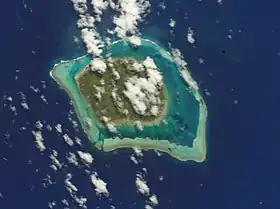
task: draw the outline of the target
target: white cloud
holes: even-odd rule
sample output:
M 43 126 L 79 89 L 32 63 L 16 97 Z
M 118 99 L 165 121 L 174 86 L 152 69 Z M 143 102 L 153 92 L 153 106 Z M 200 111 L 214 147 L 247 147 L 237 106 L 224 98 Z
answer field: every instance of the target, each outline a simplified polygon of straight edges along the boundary
M 46 148 L 43 142 L 44 140 L 42 136 L 42 135 L 41 131 L 32 131 L 33 136 L 35 137 L 35 141 L 37 148 L 41 151 L 45 151 Z
M 138 164 L 138 161 L 135 156 L 132 155 L 130 158 L 134 164 Z
M 154 193 L 149 199 L 153 206 L 155 206 L 159 204 L 157 197 Z
M 120 13 L 120 15 L 119 16 L 115 16 L 113 22 L 115 23 L 116 27 L 115 26 L 115 31 L 118 37 L 122 38 L 126 37 L 128 33 L 135 34 L 138 32 L 137 27 L 139 22 L 143 21 L 143 16 L 149 11 L 150 5 L 149 1 L 145 0 L 119 0 L 119 4 L 117 5 L 117 9 Z
M 135 153 L 137 157 L 143 156 L 142 150 L 140 148 L 134 147 L 133 146 L 134 153 Z
M 149 205 L 145 205 L 145 209 L 154 209 Z
M 159 110 L 158 106 L 154 105 L 150 108 L 152 109 L 150 110 L 152 115 L 157 116 L 159 114 Z
M 80 166 L 79 165 L 77 158 L 75 154 L 71 152 L 70 152 L 66 154 L 66 158 L 68 161 L 70 163 L 76 166 Z
M 130 70 L 138 72 L 143 72 L 145 70 L 143 64 L 142 63 L 134 62 L 133 63 L 130 69 Z
M 169 25 L 171 28 L 175 27 L 176 21 L 171 18 L 169 24 Z
M 56 150 L 52 150 L 52 154 L 50 156 L 51 159 L 53 164 L 56 168 L 61 169 L 62 168 L 62 164 L 60 162 L 57 157 L 58 157 L 58 154 Z
M 147 58 L 143 61 L 143 64 L 147 69 L 152 68 L 152 69 L 156 69 L 157 67 L 153 59 L 149 57 L 145 57 Z
M 76 194 L 76 193 L 78 190 L 78 188 L 71 182 L 72 176 L 69 172 L 66 177 L 64 183 L 65 181 L 65 186 L 71 197 L 81 208 L 86 209 L 87 209 L 87 204 L 86 206 L 87 200 L 87 198 L 80 196 L 82 197 L 78 197 Z
M 67 200 L 65 199 L 61 200 L 61 201 L 65 206 L 69 206 L 69 204 Z
M 133 146 L 134 153 L 132 154 L 130 159 L 131 159 L 134 164 L 139 164 L 137 163 L 141 162 L 141 158 L 143 155 L 142 150 L 140 148 L 134 147 Z
M 141 122 L 140 121 L 136 121 L 135 124 L 136 128 L 140 131 L 143 131 L 144 129 L 144 128 Z
M 106 123 L 107 128 L 110 132 L 115 133 L 117 132 L 117 128 L 115 127 L 114 123 L 110 122 L 108 123 Z
M 79 197 L 75 195 L 73 195 L 73 198 L 75 201 L 81 208 L 86 209 L 87 209 L 87 204 L 86 206 L 87 200 L 87 198 L 83 197 Z
M 23 108 L 27 110 L 29 110 L 30 109 L 28 104 L 27 101 L 26 95 L 22 92 L 19 92 L 18 95 L 20 96 L 21 102 L 20 103 Z
M 193 88 L 197 90 L 199 89 L 197 82 L 194 80 L 192 78 L 190 74 L 187 70 L 187 64 L 180 50 L 175 48 L 176 49 L 172 49 L 172 53 L 171 51 L 172 57 L 175 63 L 179 69 L 181 73 L 181 75 L 186 82 Z
M 79 191 L 78 190 L 78 189 L 70 180 L 72 179 L 72 175 L 69 173 L 68 173 L 65 179 L 65 185 L 68 191 L 75 192 Z
M 108 5 L 108 1 L 104 0 L 106 1 L 102 0 L 92 0 L 91 3 L 96 16 L 96 19 L 99 23 L 101 20 L 101 16 L 103 13 L 103 11 L 107 9 L 109 4 Z
M 5 95 L 6 100 L 10 102 L 14 101 L 13 100 L 11 96 L 7 97 Z
M 79 16 L 79 19 L 77 23 L 78 28 L 81 28 L 81 37 L 86 47 L 88 53 L 96 56 L 100 56 L 102 53 L 102 49 L 104 45 L 100 38 L 100 34 L 96 31 L 95 26 L 95 22 L 99 22 L 101 19 L 100 15 L 102 14 L 102 10 L 107 8 L 109 4 L 105 1 L 101 0 L 92 0 L 93 9 L 96 14 L 95 18 L 88 14 L 87 11 L 87 0 L 72 0 L 73 6 L 74 6 L 74 10 L 78 12 Z
M 58 133 L 62 133 L 62 125 L 61 124 L 57 124 L 55 127 L 55 128 Z
M 187 39 L 190 44 L 193 44 L 195 41 L 194 36 L 193 38 L 194 33 L 192 29 L 189 27 L 188 30 Z
M 136 46 L 140 46 L 141 45 L 141 41 L 140 37 L 134 35 L 129 37 L 128 36 L 128 40 L 132 45 Z
M 70 146 L 73 146 L 74 145 L 74 141 L 66 134 L 64 134 L 63 137 L 64 141 Z
M 101 74 L 105 73 L 107 68 L 107 66 L 105 62 L 100 58 L 93 58 L 95 59 L 91 60 L 90 64 L 90 68 L 93 72 L 97 72 Z
M 172 50 L 172 56 L 174 61 L 178 67 L 186 68 L 187 64 L 185 61 L 183 56 L 180 50 L 176 48 L 175 48 L 173 49 Z
M 126 83 L 125 81 L 125 86 L 126 90 L 124 91 L 123 92 L 125 96 L 129 99 L 134 109 L 138 114 L 143 115 L 145 114 L 147 108 L 146 105 L 143 100 L 145 99 L 145 95 L 141 90 L 140 86 L 134 84 L 132 79 L 129 79 Z M 134 82 L 137 79 L 139 78 L 134 78 Z
M 119 80 L 120 79 L 120 75 L 118 71 L 116 71 L 113 67 L 112 69 L 112 73 L 114 80 Z
M 143 78 L 138 78 L 134 77 L 131 79 L 129 79 L 129 83 L 130 81 L 132 85 L 139 87 L 142 91 L 142 92 L 154 94 L 157 90 L 155 85 L 147 79 Z M 146 96 L 148 96 L 144 94 L 140 94 L 145 97 Z M 140 95 L 139 96 L 140 98 Z
M 152 84 L 156 86 L 159 85 L 161 86 L 163 84 L 162 79 L 163 81 L 163 78 L 161 74 L 157 69 L 157 67 L 155 63 L 152 58 L 148 57 L 143 61 L 143 65 L 145 66 L 147 72 L 148 78 L 148 79 Z
M 87 10 L 87 5 L 86 7 L 87 1 L 88 0 L 71 0 L 73 4 L 74 10 L 79 13 L 82 14 L 84 14 Z
M 149 195 L 150 191 L 150 190 L 146 182 L 140 174 L 137 174 L 136 179 L 136 185 L 138 192 L 142 194 L 143 195 Z
M 48 208 L 52 209 L 56 206 L 56 202 L 54 201 L 50 201 L 52 202 L 48 202 Z
M 108 123 L 110 120 L 111 119 L 105 116 L 102 116 L 101 119 L 104 123 Z
M 92 174 L 91 177 L 91 181 L 95 188 L 96 193 L 99 194 L 103 194 L 107 196 L 109 195 L 109 193 L 107 189 L 107 183 L 106 183 L 95 175 L 96 174 Z
M 159 97 L 159 91 L 158 87 L 161 87 L 163 84 L 163 78 L 152 58 L 148 57 L 143 61 L 143 65 L 147 73 L 147 78 L 133 76 L 127 79 L 124 84 L 126 89 L 122 92 L 129 100 L 133 107 L 136 113 L 142 115 L 148 115 L 152 114 L 153 115 L 158 114 L 157 107 L 153 107 L 162 103 Z M 134 63 L 132 68 L 134 68 L 138 71 L 140 69 L 141 64 L 136 64 Z
M 93 16 L 89 15 L 86 0 L 72 0 L 73 5 L 75 10 L 79 15 L 79 19 L 77 25 L 81 30 L 81 37 L 84 43 L 88 53 L 98 57 L 102 55 L 102 48 L 104 47 L 104 43 L 101 39 L 100 36 L 95 27 L 95 23 L 101 21 L 101 17 L 104 11 L 108 9 L 109 6 L 119 14 L 113 17 L 113 21 L 115 25 L 113 32 L 120 38 L 125 38 L 129 35 L 130 36 L 128 40 L 134 45 L 139 46 L 141 43 L 141 39 L 134 35 L 139 33 L 137 28 L 139 22 L 143 21 L 144 16 L 149 12 L 150 4 L 148 0 L 120 0 L 116 3 L 111 0 L 91 0 L 91 5 L 92 3 L 94 13 Z M 104 37 L 105 43 L 110 46 L 110 38 Z
M 92 28 L 94 27 L 95 19 L 91 16 L 87 14 L 83 15 L 79 15 L 79 18 L 77 24 L 78 28 Z
M 86 165 L 88 165 L 92 164 L 93 160 L 93 158 L 91 154 L 89 153 L 84 152 L 80 151 L 77 151 L 77 152 L 79 156 L 83 161 Z
M 114 88 L 111 93 L 111 94 L 114 104 L 120 113 L 125 114 L 123 115 L 127 115 L 128 114 L 128 110 L 124 108 L 124 103 L 123 99 L 122 99 L 117 91 L 117 89 L 115 86 Z
M 83 146 L 82 145 L 81 139 L 76 136 L 75 137 L 75 141 L 79 146 Z
M 39 121 L 36 121 L 35 126 L 37 129 L 42 130 L 43 126 L 44 125 L 40 122 L 42 121 L 37 120 Z
M 84 28 L 81 30 L 81 34 L 82 40 L 83 40 L 89 54 L 92 54 L 96 56 L 100 56 L 101 55 L 103 50 L 102 49 L 104 45 L 100 38 L 99 34 L 97 33 L 95 29 L 91 28 Z
M 53 171 L 57 171 L 59 169 L 53 164 L 51 164 L 50 167 Z
M 84 122 L 88 125 L 86 126 L 92 127 L 92 122 L 91 118 L 87 117 L 85 117 Z

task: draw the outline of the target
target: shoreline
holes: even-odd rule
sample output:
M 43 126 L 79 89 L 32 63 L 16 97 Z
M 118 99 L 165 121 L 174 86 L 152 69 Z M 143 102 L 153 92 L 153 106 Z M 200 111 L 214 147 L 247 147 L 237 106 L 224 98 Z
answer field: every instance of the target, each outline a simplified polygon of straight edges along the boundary
M 81 120 L 81 116 L 77 113 L 79 119 L 83 129 L 87 135 L 90 141 L 94 142 L 96 148 L 104 151 L 109 152 L 117 149 L 126 148 L 131 148 L 136 147 L 145 150 L 157 150 L 166 153 L 179 160 L 184 161 L 190 161 L 203 162 L 206 158 L 206 125 L 208 113 L 207 108 L 202 96 L 200 95 L 198 87 L 191 85 L 197 83 L 192 78 L 190 73 L 187 68 L 181 68 L 177 69 L 183 72 L 184 70 L 188 77 L 186 80 L 181 74 L 187 84 L 191 87 L 191 92 L 199 104 L 199 120 L 198 124 L 196 137 L 193 141 L 193 146 L 192 148 L 185 146 L 173 144 L 166 140 L 156 140 L 148 138 L 133 138 L 135 139 L 127 138 L 122 139 L 114 138 L 108 138 L 101 142 L 92 138 L 87 129 L 83 120 Z M 63 60 L 56 64 L 54 66 L 50 72 L 50 76 L 66 91 L 70 98 L 73 102 L 75 111 L 78 109 L 73 98 L 73 97 L 66 87 L 65 87 L 53 73 L 57 65 L 64 63 L 76 61 L 81 59 L 89 55 L 85 55 L 74 59 L 66 61 Z M 141 39 L 149 42 L 158 47 L 158 45 L 152 41 L 145 39 Z M 112 44 L 117 43 L 124 40 L 119 40 L 112 43 Z M 86 66 L 79 74 L 83 73 L 86 68 Z M 172 59 L 172 57 L 168 51 L 167 53 Z M 166 111 L 168 110 L 167 106 L 169 105 L 165 105 Z M 141 124 L 146 125 L 142 121 Z M 158 121 L 162 122 L 163 120 Z M 76 81 L 76 75 L 75 78 Z
M 103 151 L 109 152 L 115 150 L 123 148 L 139 148 L 145 150 L 155 150 L 163 152 L 170 155 L 175 158 L 181 161 L 190 161 L 192 160 L 196 162 L 203 162 L 206 158 L 206 127 L 207 115 L 208 115 L 206 106 L 201 96 L 203 103 L 198 102 L 203 109 L 200 113 L 199 120 L 199 125 L 197 131 L 197 135 L 193 142 L 193 147 L 191 148 L 186 146 L 176 145 L 171 143 L 167 140 L 155 140 L 148 138 L 137 138 L 133 139 L 127 138 L 124 139 L 114 138 L 105 139 L 101 147 Z M 181 153 L 184 151 L 185 155 Z
M 140 124 L 143 125 L 149 126 L 153 125 L 157 125 L 163 122 L 168 112 L 168 89 L 167 91 L 165 84 L 164 87 L 164 95 L 165 99 L 164 100 L 164 104 L 160 113 L 155 119 L 148 121 L 140 121 Z M 112 121 L 113 122 L 115 126 L 124 126 L 128 123 L 130 123 L 136 126 L 139 120 L 131 120 L 124 118 L 125 119 L 121 119 Z M 80 77 L 81 77 L 90 70 L 88 66 L 90 65 L 88 63 L 88 65 L 75 75 L 75 83 L 76 81 L 78 88 L 80 86 L 78 81 Z M 100 125 L 101 124 L 103 123 L 97 117 L 97 119 Z M 131 59 L 133 58 L 128 58 Z M 117 59 L 119 59 L 118 57 Z M 93 111 L 94 113 L 94 110 Z

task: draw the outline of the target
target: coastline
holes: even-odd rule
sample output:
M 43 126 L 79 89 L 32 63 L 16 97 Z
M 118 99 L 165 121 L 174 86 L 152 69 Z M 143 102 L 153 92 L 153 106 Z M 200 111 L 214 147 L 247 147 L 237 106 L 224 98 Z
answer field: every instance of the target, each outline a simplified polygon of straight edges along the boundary
M 63 84 L 60 80 L 54 73 L 58 65 L 65 63 L 70 63 L 73 61 L 78 61 L 88 56 L 86 55 L 79 57 L 72 60 L 68 60 L 66 61 L 64 60 L 54 65 L 54 66 L 50 72 L 50 75 L 59 86 L 64 90 L 65 90 L 73 104 L 75 110 L 80 123 L 82 127 L 82 128 L 88 137 L 89 140 L 93 139 L 92 138 L 87 127 L 87 125 L 83 117 L 79 108 L 79 106 L 76 102 L 73 95 L 72 94 Z M 90 131 L 94 131 L 96 135 L 99 135 L 99 131 L 97 127 L 92 127 L 91 125 L 90 129 L 95 129 Z M 97 142 L 96 140 L 95 142 Z M 83 98 L 82 99 L 83 101 Z
M 164 104 L 160 113 L 155 119 L 148 121 L 141 121 L 141 125 L 151 126 L 152 125 L 157 125 L 163 122 L 166 115 L 167 115 L 168 109 L 168 89 L 167 91 L 165 84 L 164 87 L 164 95 L 165 99 Z M 126 118 L 112 121 L 116 126 L 121 126 L 126 124 L 129 123 L 136 125 L 138 122 L 137 120 L 133 120 L 125 119 Z M 90 70 L 88 66 L 88 65 L 75 75 L 75 80 L 78 86 L 79 86 L 79 84 L 78 79 Z M 100 125 L 101 123 L 101 122 L 98 118 L 99 122 Z M 131 57 L 130 59 L 132 59 Z
M 137 147 L 141 149 L 148 150 L 157 150 L 166 153 L 179 160 L 183 161 L 187 161 L 192 160 L 198 162 L 203 162 L 206 157 L 206 124 L 208 112 L 207 111 L 207 107 L 201 95 L 197 86 L 192 85 L 197 83 L 192 78 L 190 73 L 187 68 L 180 68 L 180 72 L 185 70 L 187 78 L 181 75 L 184 79 L 189 85 L 192 93 L 195 97 L 199 104 L 199 119 L 196 138 L 193 141 L 193 147 L 191 148 L 187 146 L 178 145 L 171 143 L 167 140 L 156 140 L 148 138 L 133 138 L 135 139 L 127 138 L 122 139 L 116 138 L 109 138 L 102 141 L 94 140 L 90 133 L 89 134 L 86 126 L 85 128 L 85 123 L 80 119 L 82 119 L 78 112 L 78 108 L 75 103 L 75 101 L 73 102 L 75 110 L 76 110 L 81 124 L 89 139 L 93 140 L 96 148 L 107 152 L 122 148 L 130 148 Z M 73 97 L 66 87 L 65 87 L 53 73 L 57 65 L 81 59 L 88 55 L 84 55 L 73 60 L 66 61 L 62 61 L 54 66 L 50 73 L 50 75 L 68 94 L 72 101 L 74 100 Z M 141 39 L 148 41 L 154 45 L 159 46 L 157 44 L 151 41 L 146 39 Z M 124 40 L 119 40 L 112 43 L 117 43 Z M 169 52 L 166 53 L 172 58 Z M 82 69 L 85 70 L 86 68 Z M 83 71 L 79 72 L 82 73 Z M 144 123 L 141 124 L 145 125 Z
M 168 140 L 155 140 L 148 138 L 137 138 L 133 139 L 127 138 L 121 139 L 117 138 L 113 138 L 105 139 L 102 145 L 102 150 L 108 152 L 118 149 L 123 148 L 134 148 L 132 147 L 139 148 L 145 150 L 155 150 L 163 152 L 170 155 L 175 158 L 181 161 L 188 161 L 203 162 L 206 158 L 206 129 L 207 113 L 207 109 L 205 104 L 203 100 L 202 105 L 200 102 L 200 109 L 203 108 L 200 112 L 198 129 L 197 130 L 197 135 L 193 142 L 193 146 L 192 148 L 185 146 L 178 145 L 170 143 Z

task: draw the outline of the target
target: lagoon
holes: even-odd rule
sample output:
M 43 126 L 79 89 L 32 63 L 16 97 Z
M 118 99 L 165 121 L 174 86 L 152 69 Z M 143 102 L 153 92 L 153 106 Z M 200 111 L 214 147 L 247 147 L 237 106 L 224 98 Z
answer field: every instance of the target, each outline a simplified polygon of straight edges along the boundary
M 99 123 L 94 111 L 88 104 L 86 100 L 81 93 L 75 80 L 75 78 L 90 62 L 92 58 L 89 54 L 73 60 L 63 61 L 53 67 L 51 75 L 55 80 L 68 94 L 73 102 L 76 113 L 83 128 L 90 140 L 99 150 L 110 151 L 121 148 L 137 147 L 143 149 L 152 149 L 161 151 L 167 153 L 176 158 L 183 161 L 191 160 L 201 162 L 205 160 L 206 152 L 206 133 L 207 109 L 206 105 L 197 88 L 192 86 L 192 79 L 188 69 L 178 69 L 169 52 L 157 44 L 147 39 L 141 39 L 141 45 L 136 47 L 124 40 L 115 42 L 108 48 L 104 50 L 104 56 L 115 58 L 132 58 L 138 60 L 143 60 L 148 56 L 152 58 L 158 67 L 163 76 L 164 83 L 167 89 L 167 104 L 168 102 L 166 113 L 163 119 L 155 124 L 143 124 L 143 130 L 139 130 L 134 124 L 122 124 L 116 126 L 118 132 L 114 133 L 110 132 L 106 127 Z

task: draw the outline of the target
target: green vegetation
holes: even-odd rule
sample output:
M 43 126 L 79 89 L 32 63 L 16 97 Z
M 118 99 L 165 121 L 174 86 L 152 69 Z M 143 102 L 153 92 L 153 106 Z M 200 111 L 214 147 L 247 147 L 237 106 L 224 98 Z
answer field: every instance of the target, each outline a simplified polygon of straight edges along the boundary
M 140 78 L 147 78 L 147 72 L 143 71 L 139 72 L 131 70 L 133 63 L 139 62 L 133 59 L 126 58 L 124 59 L 114 59 L 109 62 L 108 60 L 104 61 L 107 67 L 106 71 L 103 73 L 96 72 L 91 70 L 91 66 L 89 64 L 86 68 L 81 74 L 76 77 L 76 81 L 82 94 L 86 99 L 95 113 L 95 114 L 100 121 L 102 121 L 102 117 L 105 116 L 110 119 L 113 123 L 118 124 L 123 124 L 127 122 L 134 122 L 139 121 L 142 123 L 151 123 L 158 120 L 165 113 L 166 97 L 166 93 L 165 86 L 158 87 L 159 95 L 159 99 L 163 102 L 158 106 L 159 110 L 159 114 L 157 116 L 153 115 L 141 115 L 136 112 L 128 98 L 124 95 L 123 91 L 126 90 L 125 83 L 127 80 L 133 76 Z M 115 98 L 111 95 L 114 94 Z

